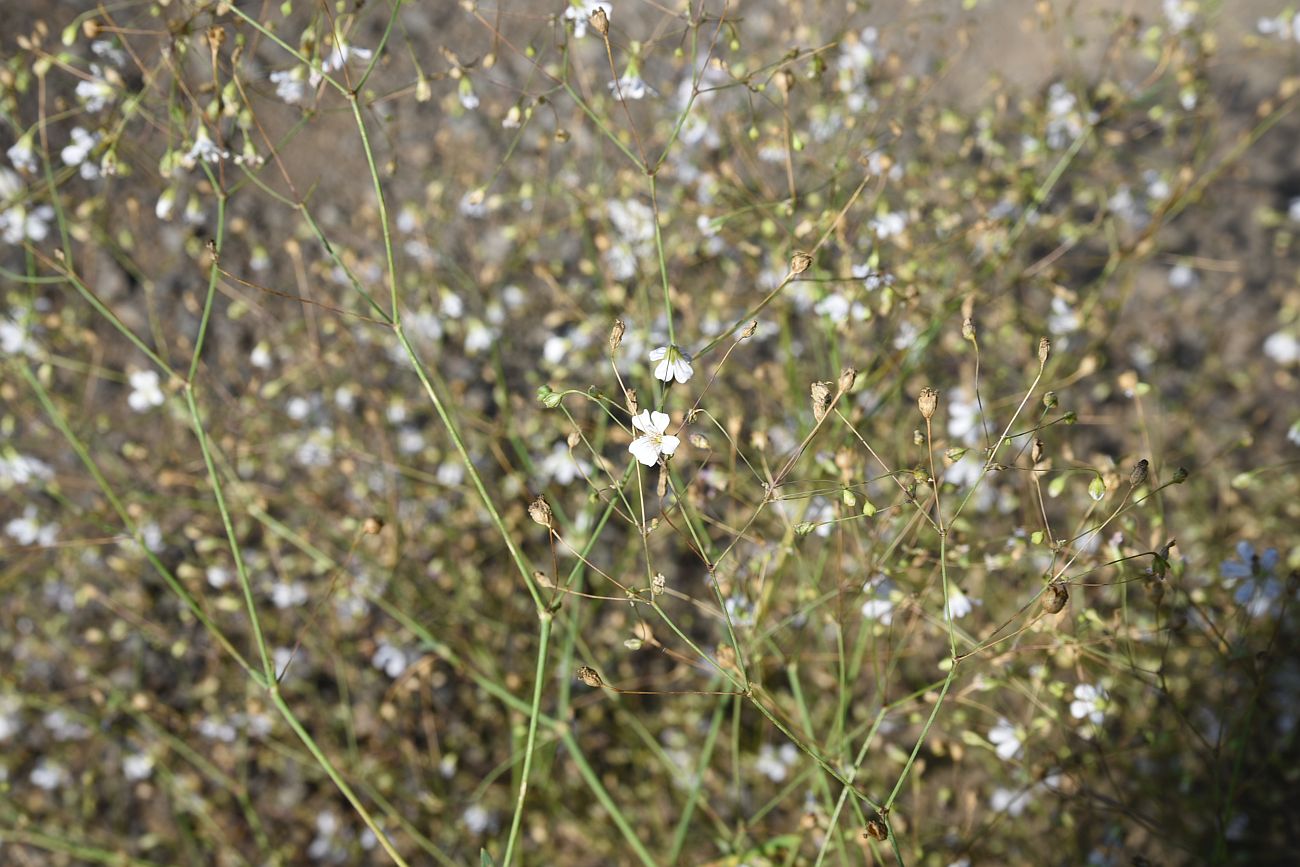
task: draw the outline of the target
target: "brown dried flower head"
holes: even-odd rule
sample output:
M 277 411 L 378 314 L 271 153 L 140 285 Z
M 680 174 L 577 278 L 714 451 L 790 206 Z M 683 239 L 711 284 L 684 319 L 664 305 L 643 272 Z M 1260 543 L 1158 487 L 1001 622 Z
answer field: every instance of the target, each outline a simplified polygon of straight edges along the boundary
M 1045 448 L 1044 444 L 1041 438 L 1035 437 L 1033 443 L 1031 454 L 1032 463 L 1036 465 L 1041 462 L 1044 454 Z
M 1069 592 L 1064 582 L 1057 580 L 1050 584 L 1043 596 L 1042 607 L 1045 612 L 1051 614 L 1059 613 L 1069 601 Z
M 589 24 L 597 33 L 603 37 L 607 36 L 609 32 L 609 19 L 603 7 L 598 6 L 589 17 Z
M 962 337 L 969 341 L 974 341 L 976 337 L 976 331 L 974 322 L 971 317 L 967 317 L 963 320 L 962 327 Z
M 918 407 L 922 415 L 926 420 L 930 420 L 933 416 L 936 410 L 939 396 L 937 391 L 928 387 L 924 387 L 921 391 L 918 397 Z
M 600 688 L 604 686 L 603 680 L 596 670 L 587 666 L 582 666 L 577 669 L 576 675 L 578 679 L 586 685 L 593 688 Z
M 863 833 L 864 838 L 873 839 L 879 841 L 885 841 L 888 837 L 888 827 L 882 816 L 877 813 L 870 818 L 867 823 Z
M 801 274 L 809 269 L 813 263 L 812 256 L 804 252 L 795 252 L 792 257 L 790 263 L 790 270 L 791 274 L 796 275 Z
M 1133 468 L 1130 475 L 1129 482 L 1131 486 L 1136 487 L 1146 482 L 1149 474 L 1149 460 L 1143 459 L 1137 462 Z
M 620 318 L 616 318 L 613 323 L 608 341 L 609 352 L 612 354 L 617 350 L 624 336 L 626 328 L 624 321 Z
M 756 333 L 758 325 L 757 320 L 752 320 L 742 333 L 741 332 L 740 339 L 742 340 L 750 338 Z
M 530 517 L 538 524 L 549 529 L 553 527 L 554 520 L 552 511 L 544 496 L 540 495 L 530 503 L 528 510 Z
M 626 396 L 628 412 L 632 415 L 637 415 L 639 411 L 639 405 L 637 393 L 635 389 L 628 389 L 626 392 Z
M 849 367 L 841 369 L 838 385 L 841 394 L 847 394 L 852 388 L 855 382 L 857 374 L 856 369 Z
M 1051 353 L 1051 340 L 1047 337 L 1041 337 L 1038 347 L 1038 358 L 1041 365 L 1045 365 L 1049 358 Z
M 810 389 L 813 413 L 816 421 L 820 422 L 825 416 L 828 410 L 832 393 L 833 383 L 826 381 L 816 381 L 811 384 Z

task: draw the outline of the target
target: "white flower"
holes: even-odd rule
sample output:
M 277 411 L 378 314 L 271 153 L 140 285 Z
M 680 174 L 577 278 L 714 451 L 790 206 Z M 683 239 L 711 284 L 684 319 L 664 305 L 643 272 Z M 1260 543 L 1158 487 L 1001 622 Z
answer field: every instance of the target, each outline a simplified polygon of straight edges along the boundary
M 890 212 L 870 221 L 869 226 L 880 240 L 886 239 L 902 234 L 907 224 L 906 215 L 902 212 Z
M 29 134 L 22 137 L 7 150 L 7 156 L 16 169 L 32 173 L 37 172 L 38 166 L 33 147 L 33 136 Z
M 1282 586 L 1275 576 L 1280 557 L 1276 548 L 1269 548 L 1261 554 L 1257 554 L 1253 545 L 1244 540 L 1237 545 L 1238 560 L 1223 561 L 1220 568 L 1228 586 L 1238 585 L 1233 599 L 1245 608 L 1252 617 L 1262 616 L 1272 608 L 1272 603 L 1282 595 Z
M 655 466 L 659 461 L 661 455 L 670 456 L 675 452 L 680 443 L 679 438 L 665 433 L 671 420 L 667 413 L 648 410 L 644 410 L 631 418 L 632 428 L 642 431 L 643 435 L 635 439 L 629 446 L 629 450 L 638 461 L 649 467 Z
M 798 757 L 798 750 L 792 743 L 785 743 L 779 749 L 775 749 L 769 744 L 762 744 L 755 765 L 757 770 L 769 779 L 777 783 L 783 782 L 787 777 L 790 766 L 794 764 Z
M 93 63 L 90 67 L 92 77 L 78 82 L 75 89 L 76 95 L 87 111 L 97 112 L 106 106 L 109 101 L 115 97 L 115 88 L 102 78 L 103 70 L 97 65 Z
M 31 772 L 29 778 L 33 785 L 48 791 L 59 788 L 67 782 L 68 775 L 66 770 L 61 766 L 49 760 L 43 758 L 38 760 L 36 767 Z
M 382 670 L 391 678 L 397 678 L 404 672 L 407 666 L 407 660 L 405 652 L 389 643 L 382 639 L 372 659 L 372 665 Z
M 78 125 L 70 131 L 71 142 L 61 150 L 60 155 L 63 162 L 69 166 L 77 166 L 82 164 L 99 140 L 99 134 L 89 132 Z
M 609 82 L 608 86 L 610 91 L 617 96 L 621 94 L 623 98 L 631 100 L 639 100 L 644 98 L 648 95 L 657 95 L 656 91 L 651 87 L 638 75 L 624 75 L 617 80 Z
M 587 34 L 590 16 L 598 9 L 603 10 L 608 18 L 612 18 L 612 5 L 607 2 L 589 2 L 583 0 L 583 2 L 571 3 L 565 8 L 564 17 L 574 23 L 574 33 L 577 38 L 582 38 Z
M 216 145 L 209 136 L 205 127 L 199 126 L 194 142 L 189 150 L 181 159 L 181 164 L 188 169 L 193 169 L 200 160 L 208 162 L 215 162 L 229 158 L 229 152 Z
M 557 484 L 566 485 L 571 483 L 585 472 L 590 472 L 590 467 L 586 463 L 577 460 L 565 442 L 561 442 L 556 444 L 550 454 L 545 457 L 539 464 L 539 470 Z
M 125 757 L 123 761 L 123 775 L 130 781 L 138 781 L 146 779 L 152 774 L 154 763 L 153 759 L 146 753 L 134 753 Z
M 651 361 L 658 362 L 654 370 L 654 376 L 658 379 L 667 383 L 675 380 L 679 383 L 686 383 L 693 374 L 692 358 L 674 345 L 668 345 L 651 350 L 649 357 Z
M 155 214 L 158 220 L 162 221 L 166 221 L 170 220 L 174 212 L 176 195 L 174 189 L 168 188 L 161 193 L 155 205 Z
M 949 588 L 947 608 L 948 614 L 951 619 L 957 619 L 965 616 L 973 610 L 974 605 L 978 604 L 979 600 L 973 600 L 958 588 L 954 586 Z
M 462 815 L 462 820 L 469 833 L 476 835 L 480 835 L 488 831 L 495 826 L 495 816 L 480 805 L 470 805 Z
M 160 386 L 160 379 L 158 373 L 152 370 L 134 371 L 129 376 L 129 381 L 132 391 L 128 398 L 128 404 L 135 412 L 144 412 L 163 403 L 165 398 Z
M 1080 318 L 1066 299 L 1059 296 L 1052 298 L 1051 307 L 1051 312 L 1048 318 L 1048 331 L 1054 335 L 1064 335 L 1072 333 L 1078 330 L 1080 326 Z
M 279 581 L 272 585 L 271 600 L 277 609 L 286 609 L 304 604 L 309 598 L 308 588 L 301 582 L 289 582 Z
M 1286 365 L 1293 364 L 1300 360 L 1300 341 L 1295 336 L 1279 331 L 1268 337 L 1264 342 L 1263 348 L 1266 355 L 1279 365 Z
M 1005 812 L 1014 817 L 1021 815 L 1030 802 L 1030 790 L 1014 790 L 999 787 L 994 790 L 990 799 L 990 805 L 995 812 Z
M 1017 755 L 1022 747 L 1022 742 L 1015 728 L 1005 719 L 999 719 L 997 725 L 989 731 L 988 739 L 995 747 L 996 754 L 1004 761 L 1008 761 Z
M 887 626 L 891 624 L 893 612 L 895 605 L 891 597 L 891 584 L 883 575 L 880 575 L 864 584 L 863 591 L 870 595 L 861 608 L 864 619 L 873 620 Z
M 302 68 L 298 67 L 291 70 L 281 70 L 271 72 L 269 78 L 276 86 L 276 96 L 288 104 L 297 104 L 303 101 L 306 90 Z
M 343 42 L 335 45 L 327 58 L 321 62 L 321 69 L 325 74 L 341 68 L 353 57 L 364 60 L 372 58 L 372 53 L 369 49 L 357 48 Z M 322 74 L 313 69 L 309 76 L 309 82 L 314 87 L 321 82 Z
M 1076 686 L 1073 693 L 1075 699 L 1071 702 L 1070 709 L 1071 716 L 1077 719 L 1086 718 L 1095 725 L 1100 725 L 1104 720 L 1104 709 L 1107 696 L 1106 691 L 1092 684 L 1083 683 Z

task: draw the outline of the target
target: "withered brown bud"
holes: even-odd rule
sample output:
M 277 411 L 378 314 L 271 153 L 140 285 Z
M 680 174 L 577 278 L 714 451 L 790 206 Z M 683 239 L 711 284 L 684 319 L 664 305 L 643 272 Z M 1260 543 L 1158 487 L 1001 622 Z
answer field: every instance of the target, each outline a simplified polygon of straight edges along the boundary
M 603 37 L 608 35 L 609 31 L 609 22 L 607 14 L 602 6 L 597 6 L 589 18 L 589 24 L 597 33 Z
M 548 589 L 552 588 L 554 584 L 548 574 L 540 570 L 534 570 L 533 575 L 533 579 L 538 586 Z
M 1038 347 L 1038 358 L 1041 365 L 1045 365 L 1050 357 L 1052 344 L 1050 339 L 1046 337 L 1041 337 Z
M 750 338 L 755 334 L 758 326 L 757 320 L 750 321 L 750 323 L 740 335 L 740 339 L 743 340 Z
M 224 28 L 215 25 L 208 28 L 206 32 L 206 36 L 209 47 L 212 52 L 217 52 L 225 42 L 226 36 Z
M 877 813 L 870 818 L 867 823 L 863 833 L 863 837 L 880 841 L 884 841 L 888 839 L 888 827 L 881 815 Z
M 930 420 L 933 416 L 937 408 L 937 404 L 939 395 L 937 391 L 928 387 L 924 387 L 921 391 L 918 397 L 918 407 L 922 415 L 926 420 Z
M 826 381 L 816 381 L 811 384 L 810 389 L 813 412 L 816 421 L 820 422 L 827 413 L 831 397 L 833 384 Z
M 841 370 L 838 383 L 839 389 L 842 394 L 847 393 L 851 390 L 855 382 L 857 374 L 856 368 L 846 367 Z
M 375 516 L 370 516 L 365 519 L 362 529 L 366 535 L 376 535 L 380 533 L 384 526 L 383 521 Z
M 790 261 L 790 270 L 791 274 L 796 275 L 800 274 L 808 270 L 813 263 L 813 259 L 811 255 L 803 252 L 795 252 Z
M 587 666 L 580 666 L 577 670 L 576 675 L 578 679 L 586 685 L 593 688 L 600 688 L 604 686 L 603 680 L 597 671 Z
M 708 440 L 701 434 L 697 432 L 693 432 L 688 437 L 688 442 L 695 448 L 703 450 L 707 450 L 709 446 Z
M 1131 486 L 1136 487 L 1146 482 L 1149 474 L 1149 460 L 1143 459 L 1136 463 L 1130 474 L 1129 482 Z
M 1059 613 L 1069 601 L 1069 592 L 1064 582 L 1058 580 L 1052 582 L 1043 595 L 1042 604 L 1043 609 L 1046 613 L 1053 614 Z
M 1033 443 L 1031 454 L 1032 463 L 1036 465 L 1041 462 L 1044 454 L 1045 447 L 1041 438 L 1035 437 Z
M 1180 467 L 1173 473 L 1172 484 L 1181 484 L 1185 482 L 1189 475 L 1189 471 L 1185 467 Z
M 620 318 L 616 318 L 613 323 L 608 341 L 608 347 L 611 354 L 617 350 L 623 338 L 626 328 L 624 321 Z
M 530 503 L 528 510 L 530 516 L 534 522 L 549 529 L 553 527 L 554 520 L 552 511 L 549 505 L 543 496 L 539 495 L 535 500 Z
M 627 389 L 626 396 L 628 412 L 632 415 L 638 414 L 639 410 L 639 406 L 637 394 L 635 389 Z
M 976 337 L 976 331 L 974 322 L 971 317 L 967 317 L 963 320 L 962 327 L 962 337 L 967 340 L 973 342 Z
M 92 40 L 97 38 L 101 32 L 103 25 L 97 19 L 91 18 L 82 22 L 82 31 L 85 37 Z

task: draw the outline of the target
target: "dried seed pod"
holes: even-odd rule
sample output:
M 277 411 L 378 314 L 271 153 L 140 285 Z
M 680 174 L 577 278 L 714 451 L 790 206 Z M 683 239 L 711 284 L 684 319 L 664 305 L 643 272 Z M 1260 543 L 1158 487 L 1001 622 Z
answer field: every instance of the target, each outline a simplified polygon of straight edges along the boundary
M 752 320 L 742 333 L 741 332 L 740 339 L 742 340 L 750 338 L 756 333 L 758 325 L 757 320 Z
M 1045 408 L 1050 409 L 1058 405 L 1058 397 L 1055 391 L 1047 391 L 1043 397 L 1043 403 Z
M 590 667 L 586 666 L 582 666 L 577 669 L 576 677 L 587 686 L 594 688 L 600 688 L 604 686 L 603 680 L 597 671 Z
M 538 524 L 549 529 L 553 528 L 554 517 L 551 509 L 543 496 L 539 495 L 535 500 L 531 502 L 528 508 L 528 512 L 531 518 Z
M 795 252 L 790 261 L 790 271 L 792 275 L 798 275 L 808 270 L 814 262 L 812 256 L 804 252 Z
M 1033 443 L 1031 454 L 1032 463 L 1036 465 L 1041 462 L 1044 454 L 1044 444 L 1041 438 L 1035 437 Z
M 833 383 L 826 381 L 816 381 L 811 384 L 810 389 L 813 413 L 816 421 L 820 422 L 827 413 L 832 394 Z
M 1051 351 L 1051 340 L 1047 337 L 1041 337 L 1038 347 L 1038 358 L 1041 365 L 1045 365 L 1050 357 Z
M 1180 467 L 1173 473 L 1172 484 L 1181 484 L 1186 481 L 1189 475 L 1189 471 L 1185 467 Z
M 639 406 L 637 394 L 635 389 L 627 389 L 626 394 L 627 408 L 629 413 L 635 416 L 639 411 Z
M 708 440 L 701 434 L 697 432 L 693 432 L 688 436 L 688 440 L 692 447 L 703 450 L 707 450 L 709 446 Z
M 666 578 L 662 573 L 658 573 L 652 577 L 651 584 L 651 588 L 652 596 L 658 596 L 663 594 L 666 589 Z
M 576 448 L 581 443 L 581 435 L 579 431 L 575 430 L 569 433 L 566 438 L 566 443 L 570 449 Z
M 534 570 L 533 575 L 533 579 L 538 586 L 549 589 L 555 586 L 548 574 L 540 570 Z
M 368 535 L 378 535 L 382 530 L 384 525 L 382 520 L 375 516 L 371 516 L 366 518 L 363 524 L 363 532 Z
M 603 37 L 607 37 L 609 32 L 609 23 L 608 16 L 603 7 L 597 6 L 589 18 L 589 23 L 593 30 Z
M 849 392 L 852 388 L 855 382 L 857 374 L 856 368 L 846 367 L 841 370 L 838 383 L 840 392 L 845 393 Z
M 963 320 L 962 327 L 962 337 L 967 340 L 974 342 L 976 338 L 976 331 L 974 322 L 972 318 L 968 316 Z
M 617 350 L 623 338 L 626 328 L 624 321 L 620 318 L 616 318 L 613 323 L 608 340 L 608 347 L 611 354 Z
M 937 404 L 939 395 L 937 391 L 928 387 L 924 387 L 921 391 L 918 397 L 918 407 L 922 415 L 927 421 L 932 418 L 937 408 Z
M 863 833 L 863 837 L 880 841 L 884 841 L 888 839 L 888 826 L 881 815 L 877 813 L 870 818 L 867 823 Z
M 1136 487 L 1146 482 L 1149 474 L 1149 460 L 1143 459 L 1136 463 L 1130 474 L 1129 482 L 1131 486 Z
M 1056 580 L 1049 585 L 1043 596 L 1042 605 L 1044 611 L 1049 614 L 1059 613 L 1069 601 L 1069 593 L 1064 581 Z

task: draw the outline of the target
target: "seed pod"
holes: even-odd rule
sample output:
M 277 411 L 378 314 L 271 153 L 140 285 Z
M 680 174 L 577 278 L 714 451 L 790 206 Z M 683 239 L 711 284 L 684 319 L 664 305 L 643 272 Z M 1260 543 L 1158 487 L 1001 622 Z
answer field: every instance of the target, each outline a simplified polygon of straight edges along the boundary
M 1043 403 L 1045 408 L 1050 409 L 1058 405 L 1058 397 L 1055 391 L 1047 391 L 1043 397 Z
M 534 522 L 549 529 L 553 527 L 554 520 L 552 511 L 544 497 L 540 495 L 528 506 L 528 511 L 530 516 Z
M 833 384 L 826 381 L 816 381 L 811 384 L 810 389 L 813 413 L 816 421 L 820 422 L 827 413 L 831 397 Z
M 811 266 L 813 262 L 812 256 L 803 252 L 795 252 L 792 257 L 790 263 L 790 271 L 792 275 L 798 275 L 808 270 Z
M 880 841 L 884 841 L 888 839 L 888 827 L 881 815 L 877 813 L 870 818 L 867 823 L 863 833 L 863 837 Z
M 1129 482 L 1131 486 L 1136 487 L 1146 482 L 1149 472 L 1149 461 L 1145 459 L 1141 459 L 1133 468 L 1130 475 Z
M 652 577 L 651 586 L 652 596 L 658 596 L 663 594 L 666 589 L 666 578 L 662 573 L 658 573 Z
M 1183 467 L 1179 467 L 1175 472 L 1172 479 L 1172 484 L 1181 484 L 1185 482 L 1189 475 L 1189 471 Z
M 632 415 L 637 415 L 639 411 L 639 405 L 637 395 L 635 389 L 627 389 L 626 396 L 628 412 Z
M 962 337 L 967 340 L 974 342 L 976 338 L 976 331 L 974 322 L 971 317 L 967 317 L 963 320 L 962 327 Z
M 1043 610 L 1049 614 L 1055 614 L 1060 612 L 1069 601 L 1069 592 L 1064 582 L 1057 580 L 1051 583 L 1043 595 L 1042 604 Z
M 554 583 L 548 574 L 540 570 L 534 570 L 533 575 L 533 579 L 538 586 L 548 589 L 554 587 Z
M 609 32 L 609 22 L 607 14 L 602 6 L 597 6 L 589 18 L 589 24 L 597 33 L 603 37 L 607 36 Z
M 1038 358 L 1041 365 L 1045 365 L 1050 356 L 1051 350 L 1051 343 L 1050 339 L 1046 337 L 1041 337 L 1038 347 Z
M 709 448 L 708 440 L 701 434 L 695 431 L 688 436 L 688 440 L 694 448 L 705 450 Z
M 855 382 L 857 374 L 856 368 L 847 367 L 842 369 L 839 378 L 839 389 L 841 393 L 846 393 L 851 390 Z
M 623 338 L 626 328 L 624 321 L 620 318 L 616 318 L 613 323 L 608 340 L 608 347 L 611 354 L 617 350 Z
M 1036 465 L 1041 462 L 1044 452 L 1044 444 L 1041 438 L 1035 437 L 1033 443 L 1031 455 L 1032 462 Z
M 578 679 L 588 686 L 594 688 L 600 688 L 604 686 L 603 680 L 597 671 L 587 666 L 582 666 L 577 669 L 576 675 Z
M 741 340 L 747 339 L 753 336 L 756 332 L 758 325 L 757 320 L 750 321 L 750 323 L 740 335 Z
M 922 415 L 926 420 L 930 420 L 936 411 L 939 394 L 933 388 L 926 387 L 921 390 L 918 399 L 918 406 Z
M 581 443 L 581 435 L 579 431 L 575 430 L 570 432 L 566 438 L 566 443 L 570 449 L 575 448 Z

